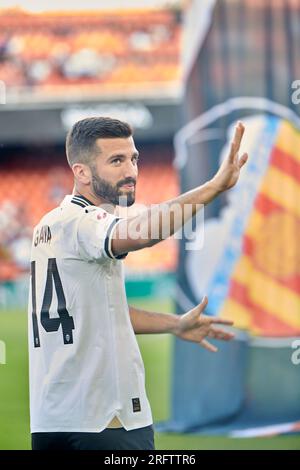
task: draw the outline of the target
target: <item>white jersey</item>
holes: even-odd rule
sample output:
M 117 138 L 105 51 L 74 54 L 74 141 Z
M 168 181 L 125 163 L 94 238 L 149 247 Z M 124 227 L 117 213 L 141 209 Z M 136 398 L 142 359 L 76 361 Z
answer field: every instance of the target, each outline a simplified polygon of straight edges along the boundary
M 81 196 L 66 196 L 61 205 L 44 216 L 34 230 L 31 259 L 31 278 L 29 302 L 30 407 L 31 421 L 31 432 L 99 432 L 105 429 L 115 415 L 126 430 L 131 430 L 152 424 L 151 412 L 145 389 L 145 376 L 143 363 L 130 319 L 125 290 L 122 261 L 111 253 L 111 233 L 120 219 L 97 207 Z

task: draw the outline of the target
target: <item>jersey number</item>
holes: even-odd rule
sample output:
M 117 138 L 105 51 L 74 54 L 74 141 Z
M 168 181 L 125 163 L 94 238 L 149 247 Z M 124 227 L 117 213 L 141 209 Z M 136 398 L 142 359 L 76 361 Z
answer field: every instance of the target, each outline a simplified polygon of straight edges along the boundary
M 73 337 L 72 330 L 75 328 L 73 318 L 69 314 L 66 308 L 66 302 L 55 258 L 50 258 L 48 261 L 46 285 L 43 300 L 40 317 L 41 323 L 46 332 L 52 332 L 57 331 L 61 325 L 62 329 L 64 344 L 73 344 Z M 40 347 L 40 342 L 38 322 L 36 308 L 36 261 L 31 261 L 31 279 L 32 301 L 32 318 L 34 342 L 34 347 Z M 60 318 L 50 318 L 49 311 L 51 305 L 53 294 L 53 280 L 58 302 L 57 311 Z

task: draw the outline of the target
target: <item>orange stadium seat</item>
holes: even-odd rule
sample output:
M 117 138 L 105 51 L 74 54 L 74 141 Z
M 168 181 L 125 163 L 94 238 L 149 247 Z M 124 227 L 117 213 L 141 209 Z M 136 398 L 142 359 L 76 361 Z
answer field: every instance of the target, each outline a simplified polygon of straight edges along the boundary
M 5 81 L 7 87 L 31 86 L 42 87 L 43 92 L 54 93 L 58 86 L 82 86 L 86 84 L 99 83 L 115 87 L 119 83 L 129 83 L 136 84 L 174 81 L 179 79 L 179 59 L 181 27 L 172 11 L 128 11 L 121 15 L 113 12 L 93 14 L 86 12 L 80 14 L 45 14 L 35 15 L 12 10 L 0 12 L 0 78 Z M 96 67 L 92 74 L 87 76 L 82 70 L 82 77 L 77 69 L 76 81 L 66 71 L 66 66 L 74 54 L 86 49 L 93 51 L 99 55 L 99 61 L 110 57 L 113 61 L 111 65 L 112 70 L 98 73 Z

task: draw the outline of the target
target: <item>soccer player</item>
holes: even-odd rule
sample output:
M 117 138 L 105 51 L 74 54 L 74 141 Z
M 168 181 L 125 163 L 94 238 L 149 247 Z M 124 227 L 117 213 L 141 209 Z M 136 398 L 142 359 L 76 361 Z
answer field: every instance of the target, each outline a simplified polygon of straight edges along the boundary
M 151 412 L 145 389 L 144 367 L 135 335 L 141 333 L 171 333 L 184 340 L 193 341 L 212 351 L 217 350 L 206 338 L 229 340 L 234 336 L 216 324 L 231 325 L 229 321 L 207 316 L 202 313 L 207 303 L 207 297 L 196 307 L 182 315 L 165 314 L 148 312 L 128 306 L 125 291 L 122 261 L 129 252 L 149 247 L 162 240 L 166 223 L 170 228 L 171 236 L 198 210 L 201 204 L 206 204 L 237 182 L 241 168 L 247 160 L 246 154 L 239 158 L 238 153 L 244 129 L 243 124 L 238 122 L 229 154 L 214 177 L 205 184 L 162 204 L 158 204 L 136 216 L 122 219 L 115 215 L 116 205 L 132 205 L 135 200 L 135 189 L 138 173 L 138 154 L 129 125 L 115 119 L 96 117 L 81 120 L 75 124 L 67 136 L 66 147 L 67 158 L 74 175 L 74 195 L 66 196 L 60 206 L 45 215 L 34 229 L 31 259 L 31 276 L 29 308 L 30 404 L 32 443 L 32 449 L 111 450 L 154 449 L 153 425 Z M 193 210 L 184 211 L 188 204 Z M 153 224 L 157 235 L 152 235 Z

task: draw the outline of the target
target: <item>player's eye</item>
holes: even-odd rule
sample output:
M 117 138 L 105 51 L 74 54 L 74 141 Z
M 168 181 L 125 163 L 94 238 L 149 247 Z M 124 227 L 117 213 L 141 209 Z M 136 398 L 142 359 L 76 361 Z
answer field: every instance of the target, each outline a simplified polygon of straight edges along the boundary
M 132 162 L 135 164 L 137 164 L 139 160 L 139 157 L 138 156 L 134 156 L 133 158 L 132 156 Z
M 112 164 L 117 165 L 119 165 L 121 163 L 121 159 L 120 158 L 116 158 L 112 160 Z

